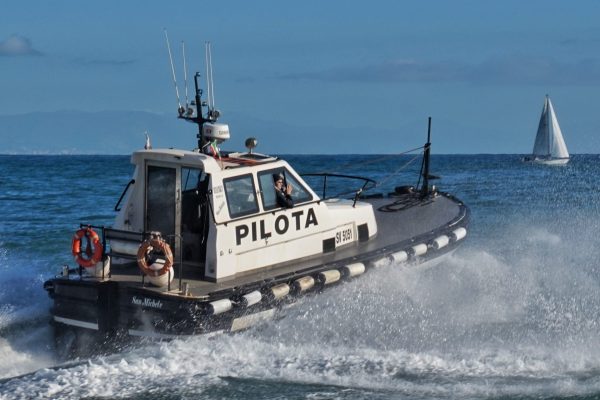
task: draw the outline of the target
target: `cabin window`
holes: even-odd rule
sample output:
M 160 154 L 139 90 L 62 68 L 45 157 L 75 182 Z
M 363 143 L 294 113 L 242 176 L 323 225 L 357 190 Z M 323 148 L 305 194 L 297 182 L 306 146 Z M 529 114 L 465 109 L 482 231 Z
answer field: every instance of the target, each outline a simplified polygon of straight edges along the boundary
M 229 178 L 224 180 L 224 185 L 227 201 L 230 217 L 234 218 L 259 212 L 258 211 L 258 205 L 256 199 L 256 192 L 252 176 L 250 173 L 239 177 Z
M 197 190 L 201 186 L 205 179 L 206 175 L 201 169 L 194 168 L 190 168 L 182 167 L 181 172 L 181 190 L 184 192 Z
M 285 168 L 279 168 L 270 170 L 259 172 L 258 176 L 264 210 L 269 210 L 279 208 L 277 204 L 273 176 L 275 174 L 280 174 L 284 176 L 285 184 L 289 183 L 292 185 L 293 189 L 291 196 L 295 204 L 311 201 L 313 198 L 309 191 Z

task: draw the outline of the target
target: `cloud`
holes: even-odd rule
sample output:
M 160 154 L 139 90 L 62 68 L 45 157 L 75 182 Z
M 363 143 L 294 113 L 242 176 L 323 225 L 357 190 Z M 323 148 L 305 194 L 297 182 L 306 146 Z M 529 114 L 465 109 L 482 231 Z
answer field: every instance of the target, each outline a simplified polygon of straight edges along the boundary
M 555 59 L 549 58 L 518 56 L 490 59 L 472 68 L 466 78 L 469 82 L 489 84 L 528 84 L 581 85 L 596 84 L 600 83 L 600 60 L 591 58 L 571 61 L 559 61 Z
M 406 82 L 455 82 L 475 84 L 503 85 L 508 84 L 532 84 L 577 85 L 596 84 L 600 83 L 600 59 L 587 59 L 565 62 L 545 57 L 533 57 L 521 55 L 510 55 L 487 59 L 477 64 L 470 64 L 450 61 L 438 62 L 425 62 L 413 60 L 406 60 L 388 61 L 383 63 L 363 66 L 334 68 L 329 70 L 314 72 L 291 73 L 280 76 L 281 79 L 294 80 L 311 80 L 337 82 Z
M 18 56 L 39 55 L 43 54 L 33 48 L 29 39 L 18 35 L 13 35 L 8 38 L 0 43 L 0 56 Z
M 423 63 L 412 60 L 397 60 L 395 61 L 388 61 L 380 64 L 355 67 L 341 67 L 319 72 L 294 73 L 283 75 L 282 78 L 291 80 L 302 79 L 330 81 L 351 81 L 384 82 L 428 82 L 452 80 L 461 80 L 464 73 L 461 66 L 453 66 L 449 64 Z
M 73 62 L 80 65 L 85 66 L 112 66 L 116 67 L 127 66 L 135 63 L 138 60 L 132 59 L 126 59 L 122 60 L 112 59 L 84 59 L 80 58 L 73 61 Z

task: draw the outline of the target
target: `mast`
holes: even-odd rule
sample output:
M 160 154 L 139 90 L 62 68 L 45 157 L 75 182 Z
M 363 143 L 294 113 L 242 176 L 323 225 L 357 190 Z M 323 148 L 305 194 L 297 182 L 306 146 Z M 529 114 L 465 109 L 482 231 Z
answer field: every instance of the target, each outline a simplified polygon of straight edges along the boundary
M 430 148 L 431 144 L 430 140 L 431 130 L 431 116 L 428 119 L 428 127 L 427 142 L 424 147 L 424 157 L 423 180 L 423 184 L 421 190 L 421 196 L 422 198 L 426 197 L 429 193 L 429 175 L 430 153 Z
M 552 111 L 553 112 L 551 103 L 548 94 L 546 94 L 545 101 L 545 107 L 547 111 L 546 114 L 546 129 L 548 138 L 547 139 L 548 145 L 548 149 L 547 151 L 548 157 L 552 157 L 553 137 L 551 115 Z
M 198 128 L 197 138 L 198 140 L 198 148 L 201 149 L 206 144 L 202 134 L 202 126 L 207 122 L 213 122 L 217 119 L 206 118 L 204 117 L 202 108 L 204 105 L 201 99 L 203 91 L 200 87 L 199 80 L 200 76 L 201 76 L 199 72 L 196 72 L 194 76 L 195 92 L 195 101 L 193 105 L 195 105 L 196 111 L 194 116 L 193 110 L 186 112 L 180 108 L 178 118 L 197 124 Z
M 187 100 L 187 66 L 185 56 L 185 46 L 182 41 L 182 44 L 186 101 L 185 108 L 181 103 L 176 77 L 172 54 L 168 36 L 166 29 L 164 30 L 173 81 L 175 88 L 178 105 L 178 118 L 197 124 L 198 128 L 197 138 L 198 140 L 198 149 L 202 149 L 208 142 L 208 139 L 203 136 L 203 125 L 208 122 L 212 123 L 216 122 L 220 114 L 218 110 L 214 109 L 214 95 L 212 95 L 212 61 L 211 57 L 210 44 L 207 44 L 207 61 L 206 59 L 207 66 L 208 88 L 209 102 L 205 103 L 201 99 L 203 92 L 199 83 L 200 73 L 196 72 L 194 76 L 195 90 L 195 101 L 188 105 Z M 205 118 L 202 108 L 208 106 L 208 110 Z

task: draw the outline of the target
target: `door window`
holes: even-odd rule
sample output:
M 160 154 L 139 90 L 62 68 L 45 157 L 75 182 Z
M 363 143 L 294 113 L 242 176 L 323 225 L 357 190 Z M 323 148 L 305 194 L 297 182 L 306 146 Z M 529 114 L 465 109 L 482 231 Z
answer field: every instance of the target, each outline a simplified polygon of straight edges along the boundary
M 146 231 L 157 231 L 161 233 L 162 237 L 166 240 L 175 235 L 175 226 L 176 204 L 175 198 L 176 192 L 176 169 L 156 166 L 148 166 L 147 174 L 146 199 Z
M 209 226 L 208 188 L 210 176 L 205 173 L 202 169 L 186 167 L 181 167 L 181 181 L 180 183 L 182 191 L 181 202 L 181 219 L 182 257 L 184 262 L 189 263 L 199 263 L 205 261 L 206 247 L 206 241 L 208 234 Z
M 230 218 L 235 218 L 246 215 L 252 214 L 258 212 L 258 205 L 256 199 L 256 192 L 251 173 L 243 176 L 225 179 L 224 184 Z

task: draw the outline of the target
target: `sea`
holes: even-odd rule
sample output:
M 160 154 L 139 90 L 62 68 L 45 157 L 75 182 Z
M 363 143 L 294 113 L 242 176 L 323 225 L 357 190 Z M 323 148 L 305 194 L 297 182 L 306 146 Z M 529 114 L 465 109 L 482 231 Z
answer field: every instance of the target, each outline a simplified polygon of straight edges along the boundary
M 115 215 L 114 206 L 134 171 L 129 156 L 51 155 L 0 155 L 0 399 L 502 399 L 600 399 L 600 155 L 575 155 L 566 166 L 542 166 L 521 162 L 522 155 L 432 155 L 431 159 L 431 186 L 460 198 L 470 209 L 470 225 L 462 247 L 435 266 L 389 265 L 315 296 L 302 298 L 280 318 L 235 334 L 221 334 L 164 341 L 135 343 L 114 353 L 70 360 L 58 358 L 49 319 L 51 302 L 43 288 L 44 281 L 56 275 L 64 265 L 75 266 L 70 252 L 71 237 L 81 223 L 110 226 Z M 406 155 L 289 155 L 284 157 L 301 173 L 332 171 L 342 174 L 366 176 L 380 182 L 374 191 L 393 191 L 395 186 L 418 184 L 419 162 Z

